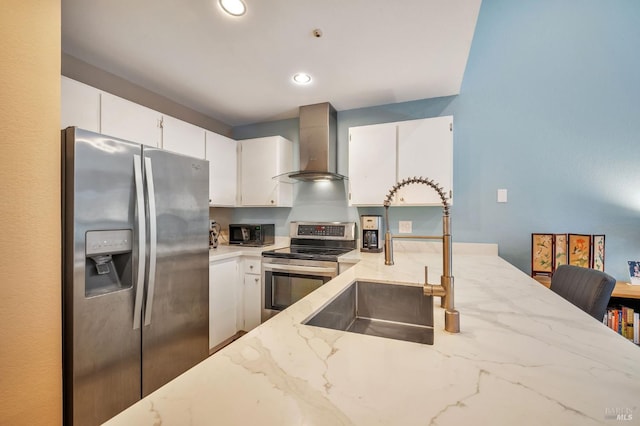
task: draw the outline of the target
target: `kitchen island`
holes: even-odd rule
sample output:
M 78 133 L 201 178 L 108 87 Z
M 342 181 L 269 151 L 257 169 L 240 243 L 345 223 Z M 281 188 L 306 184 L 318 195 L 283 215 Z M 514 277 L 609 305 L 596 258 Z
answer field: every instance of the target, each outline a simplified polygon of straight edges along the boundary
M 434 315 L 435 327 L 434 345 L 424 345 L 309 326 L 300 324 L 357 279 L 398 283 L 422 283 L 425 265 L 429 266 L 430 282 L 439 282 L 443 260 L 434 245 L 399 242 L 395 247 L 395 266 L 385 266 L 383 254 L 352 253 L 355 265 L 316 291 L 110 420 L 107 425 L 237 425 L 256 424 L 279 425 L 422 425 L 605 424 L 625 420 L 630 424 L 640 423 L 640 349 L 497 256 L 496 250 L 476 250 L 474 245 L 454 244 L 453 263 L 456 308 L 460 313 L 461 333 L 452 335 L 443 330 L 444 316 L 437 297 Z

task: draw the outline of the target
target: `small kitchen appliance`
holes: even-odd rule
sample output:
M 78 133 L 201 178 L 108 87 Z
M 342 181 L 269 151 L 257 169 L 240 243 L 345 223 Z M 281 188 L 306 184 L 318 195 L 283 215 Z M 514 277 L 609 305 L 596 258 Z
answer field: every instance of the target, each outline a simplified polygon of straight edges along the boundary
M 210 220 L 209 237 L 209 249 L 213 249 L 217 248 L 218 244 L 218 240 L 220 235 L 221 227 L 219 223 L 218 223 L 214 220 Z
M 378 253 L 382 252 L 382 239 L 380 238 L 382 234 L 382 215 L 363 215 L 360 217 L 361 221 L 361 247 L 360 251 Z
M 229 244 L 234 245 L 241 245 L 258 247 L 270 245 L 274 244 L 275 240 L 275 224 L 229 224 Z

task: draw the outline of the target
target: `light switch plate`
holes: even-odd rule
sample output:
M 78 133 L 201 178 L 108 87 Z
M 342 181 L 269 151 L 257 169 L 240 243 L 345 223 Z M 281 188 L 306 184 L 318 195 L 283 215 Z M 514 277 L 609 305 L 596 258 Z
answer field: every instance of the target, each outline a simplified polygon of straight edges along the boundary
M 500 203 L 507 203 L 507 189 L 498 189 L 497 192 L 497 202 Z
M 399 233 L 412 233 L 412 221 L 399 221 Z

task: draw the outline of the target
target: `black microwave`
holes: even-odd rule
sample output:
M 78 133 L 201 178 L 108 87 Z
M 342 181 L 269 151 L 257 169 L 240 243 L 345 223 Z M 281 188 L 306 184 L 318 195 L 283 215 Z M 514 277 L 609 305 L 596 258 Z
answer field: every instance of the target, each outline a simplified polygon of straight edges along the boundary
M 275 224 L 229 224 L 229 244 L 252 246 L 264 246 L 274 244 L 275 240 Z

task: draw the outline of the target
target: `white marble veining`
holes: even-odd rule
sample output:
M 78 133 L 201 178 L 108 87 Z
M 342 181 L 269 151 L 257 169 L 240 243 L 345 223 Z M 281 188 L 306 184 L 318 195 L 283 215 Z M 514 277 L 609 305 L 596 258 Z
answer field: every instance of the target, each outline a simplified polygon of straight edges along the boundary
M 615 413 L 625 414 L 628 424 L 640 424 L 640 349 L 498 257 L 492 249 L 478 251 L 454 245 L 453 266 L 456 308 L 460 311 L 461 333 L 452 335 L 443 330 L 443 312 L 436 297 L 434 346 L 374 337 L 303 325 L 300 323 L 357 278 L 389 282 L 420 283 L 424 277 L 424 264 L 429 266 L 430 282 L 439 282 L 443 262 L 436 249 L 396 241 L 395 266 L 385 266 L 382 254 L 351 252 L 351 260 L 360 259 L 357 264 L 321 288 L 109 421 L 109 425 L 242 425 L 253 424 L 280 425 L 396 425 L 583 425 L 616 423 Z

